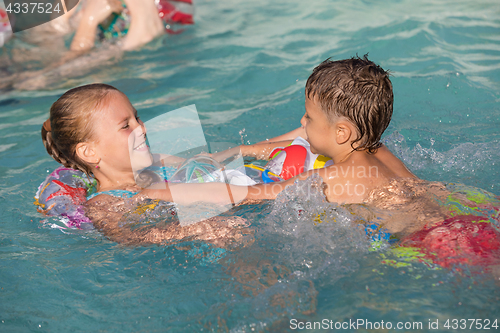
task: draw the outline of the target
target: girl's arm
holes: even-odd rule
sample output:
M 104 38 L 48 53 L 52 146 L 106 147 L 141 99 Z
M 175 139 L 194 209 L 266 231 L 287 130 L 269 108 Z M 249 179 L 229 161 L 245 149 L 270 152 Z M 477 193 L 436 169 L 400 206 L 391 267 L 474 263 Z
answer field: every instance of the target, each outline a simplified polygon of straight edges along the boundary
M 176 219 L 163 224 L 137 226 L 137 222 L 127 217 L 131 214 L 137 214 L 141 204 L 147 206 L 153 203 L 150 199 L 158 199 L 179 204 L 191 204 L 197 202 L 207 202 L 224 205 L 231 204 L 237 204 L 245 200 L 266 199 L 273 199 L 289 185 L 293 184 L 296 179 L 305 179 L 317 171 L 311 170 L 286 181 L 274 183 L 262 184 L 248 187 L 243 186 L 230 185 L 223 183 L 183 184 L 169 184 L 161 187 L 145 189 L 135 196 L 129 199 L 119 198 L 103 194 L 95 197 L 86 203 L 86 214 L 93 222 L 95 227 L 111 240 L 116 242 L 130 244 L 157 244 L 177 241 L 187 238 L 209 241 L 220 246 L 245 236 L 246 232 L 241 227 L 246 225 L 244 219 L 236 216 L 225 217 L 216 216 L 206 220 L 186 226 L 181 227 Z
M 157 244 L 174 243 L 187 238 L 208 241 L 217 246 L 225 246 L 230 243 L 245 236 L 249 231 L 241 228 L 247 225 L 243 218 L 236 216 L 218 216 L 190 225 L 181 227 L 178 221 L 169 214 L 165 221 L 154 224 L 149 224 L 146 216 L 142 217 L 145 223 L 141 224 L 137 220 L 137 211 L 143 205 L 148 206 L 155 202 L 133 199 L 124 199 L 106 195 L 99 195 L 87 202 L 85 214 L 92 220 L 95 227 L 109 239 L 116 242 L 131 245 Z
M 197 202 L 204 202 L 221 205 L 232 205 L 237 204 L 246 200 L 273 199 L 288 186 L 293 184 L 297 179 L 301 180 L 305 180 L 313 174 L 319 172 L 321 169 L 307 171 L 285 181 L 249 186 L 240 186 L 217 182 L 209 183 L 178 183 L 180 184 L 167 183 L 161 184 L 151 188 L 146 189 L 137 194 L 136 198 L 143 198 L 158 199 L 184 205 L 188 205 Z
M 321 169 L 312 170 L 306 171 L 285 181 L 254 185 L 249 187 L 248 188 L 245 199 L 249 200 L 264 199 L 275 199 L 279 193 L 281 193 L 288 186 L 294 184 L 296 180 L 305 180 L 314 174 L 321 172 Z M 241 189 L 236 189 L 236 191 L 241 191 Z M 243 186 L 234 186 L 240 188 Z

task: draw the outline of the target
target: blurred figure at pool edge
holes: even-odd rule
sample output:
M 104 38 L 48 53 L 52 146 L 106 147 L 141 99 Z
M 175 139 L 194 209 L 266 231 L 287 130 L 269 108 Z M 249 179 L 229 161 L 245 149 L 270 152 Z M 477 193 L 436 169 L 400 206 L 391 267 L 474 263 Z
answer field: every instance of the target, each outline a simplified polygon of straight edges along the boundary
M 166 32 L 172 32 L 172 24 L 193 24 L 192 15 L 193 7 L 190 0 L 171 1 L 139 0 L 87 0 L 81 2 L 67 13 L 47 23 L 33 28 L 19 34 L 19 39 L 37 47 L 28 47 L 23 43 L 16 43 L 11 52 L 5 52 L 2 56 L 5 68 L 0 68 L 4 73 L 0 80 L 0 88 L 14 87 L 19 90 L 35 90 L 64 84 L 66 79 L 83 75 L 91 70 L 114 62 L 121 57 L 124 51 L 136 49 Z M 68 51 L 63 37 L 76 29 L 75 35 Z M 42 69 L 33 69 L 32 62 L 40 63 Z M 97 37 L 101 42 L 98 48 L 94 48 Z
M 122 49 L 126 50 L 130 50 L 147 43 L 164 32 L 164 28 L 158 13 L 154 0 L 124 0 L 130 16 L 130 26 L 122 42 Z M 122 4 L 120 0 L 87 0 L 82 11 L 79 25 L 70 47 L 71 50 L 78 51 L 88 50 L 94 46 L 94 42 L 97 32 L 98 25 L 114 13 L 120 13 L 123 9 Z

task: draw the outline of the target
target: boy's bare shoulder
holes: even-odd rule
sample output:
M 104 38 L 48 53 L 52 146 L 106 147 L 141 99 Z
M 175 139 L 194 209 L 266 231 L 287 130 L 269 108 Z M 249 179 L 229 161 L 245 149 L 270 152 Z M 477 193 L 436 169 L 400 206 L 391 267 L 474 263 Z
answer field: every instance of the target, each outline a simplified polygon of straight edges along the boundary
M 353 154 L 352 157 L 344 162 L 334 164 L 318 171 L 318 173 L 323 179 L 326 185 L 325 194 L 328 200 L 343 203 L 361 203 L 367 199 L 369 195 L 374 189 L 382 187 L 388 184 L 392 179 L 409 178 L 417 178 L 414 174 L 409 171 L 403 162 L 394 155 L 383 145 L 376 153 L 370 154 L 361 151 Z
M 383 144 L 377 151 L 374 155 L 379 161 L 394 173 L 396 177 L 401 178 L 417 178 L 406 166 L 402 161 L 398 158 Z
M 347 179 L 361 178 L 374 177 L 378 177 L 377 170 L 378 166 L 374 164 L 362 163 L 355 161 L 345 161 L 347 162 L 337 163 L 317 170 L 322 176 L 326 176 L 330 178 Z

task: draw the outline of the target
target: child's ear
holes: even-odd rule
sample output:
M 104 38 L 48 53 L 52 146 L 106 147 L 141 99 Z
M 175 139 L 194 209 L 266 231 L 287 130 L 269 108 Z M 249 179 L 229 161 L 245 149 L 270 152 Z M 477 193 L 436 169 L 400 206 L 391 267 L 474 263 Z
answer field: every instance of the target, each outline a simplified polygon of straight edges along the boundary
M 92 143 L 82 142 L 84 143 L 78 143 L 76 147 L 76 153 L 79 158 L 84 161 L 90 164 L 94 164 L 98 163 L 100 159 L 99 158 L 96 153 L 94 146 Z
M 336 140 L 339 145 L 343 144 L 347 142 L 348 142 L 351 137 L 352 133 L 352 129 L 351 128 L 347 122 L 338 122 L 336 128 Z

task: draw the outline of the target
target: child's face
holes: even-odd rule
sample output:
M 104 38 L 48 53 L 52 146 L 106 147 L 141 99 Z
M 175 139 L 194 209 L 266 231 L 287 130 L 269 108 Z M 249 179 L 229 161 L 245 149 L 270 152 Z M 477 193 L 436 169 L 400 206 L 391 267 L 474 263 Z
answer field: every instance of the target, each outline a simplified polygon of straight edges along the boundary
M 101 161 L 99 165 L 103 168 L 106 166 L 108 170 L 127 171 L 141 169 L 148 166 L 152 163 L 152 159 L 149 148 L 146 144 L 146 130 L 143 123 L 137 116 L 137 112 L 133 107 L 126 96 L 118 92 L 111 92 L 105 105 L 99 110 L 98 123 L 95 130 L 97 138 L 96 147 Z
M 330 149 L 332 144 L 335 142 L 335 133 L 334 126 L 329 122 L 325 113 L 323 112 L 319 103 L 316 99 L 311 99 L 306 96 L 305 107 L 306 111 L 301 120 L 301 123 L 305 130 L 307 135 L 307 140 L 310 145 L 311 152 L 315 154 L 319 154 L 331 157 Z

